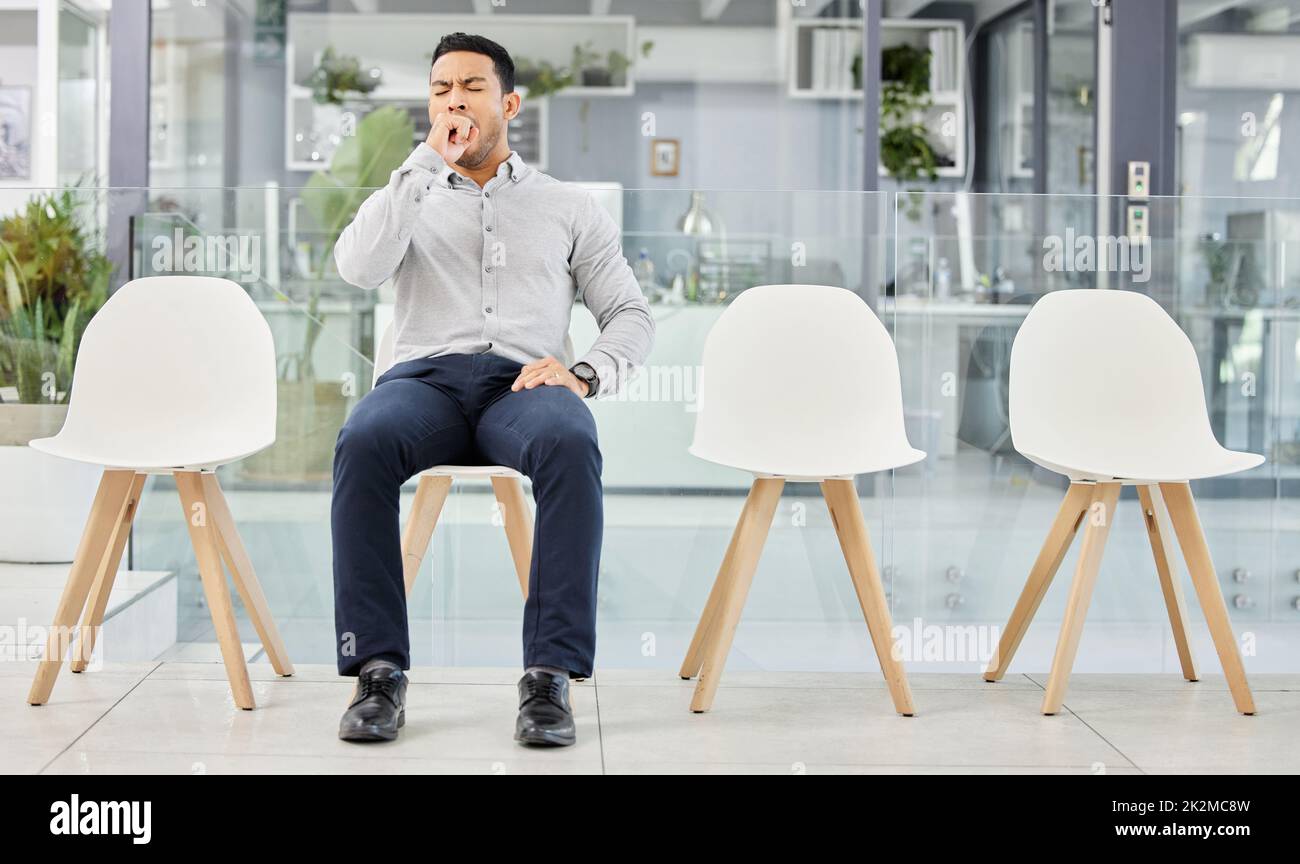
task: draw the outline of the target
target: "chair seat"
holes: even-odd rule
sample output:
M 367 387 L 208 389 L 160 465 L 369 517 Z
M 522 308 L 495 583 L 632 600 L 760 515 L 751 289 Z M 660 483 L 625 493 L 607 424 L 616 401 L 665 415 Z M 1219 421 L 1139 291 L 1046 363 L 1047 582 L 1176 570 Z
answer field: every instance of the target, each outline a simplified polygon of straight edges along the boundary
M 1131 456 L 1100 458 L 1054 458 L 1021 451 L 1024 456 L 1042 467 L 1066 475 L 1074 480 L 1144 482 L 1183 482 L 1226 475 L 1257 467 L 1265 461 L 1262 455 L 1231 450 L 1217 446 L 1193 453 L 1178 452 L 1171 448 L 1165 451 Z
M 797 459 L 779 463 L 762 464 L 728 453 L 720 453 L 692 444 L 686 449 L 694 456 L 713 463 L 766 476 L 782 477 L 788 480 L 807 481 L 848 477 L 879 472 L 907 466 L 925 459 L 927 454 L 910 446 L 863 454 L 851 464 L 838 461 L 834 465 L 818 458 L 817 452 L 806 452 Z
M 168 444 L 176 449 L 165 449 L 156 441 L 147 442 L 77 441 L 60 434 L 51 437 L 31 440 L 29 444 L 34 449 L 53 456 L 114 469 L 131 469 L 143 472 L 169 472 L 175 470 L 208 470 L 238 461 L 260 451 L 270 444 L 248 452 L 231 452 L 223 448 L 219 449 L 195 447 L 192 441 L 178 439 Z
M 509 467 L 498 465 L 482 465 L 474 466 L 452 465 L 438 465 L 421 472 L 419 476 L 444 477 L 471 479 L 497 477 L 506 477 L 523 478 L 523 474 Z

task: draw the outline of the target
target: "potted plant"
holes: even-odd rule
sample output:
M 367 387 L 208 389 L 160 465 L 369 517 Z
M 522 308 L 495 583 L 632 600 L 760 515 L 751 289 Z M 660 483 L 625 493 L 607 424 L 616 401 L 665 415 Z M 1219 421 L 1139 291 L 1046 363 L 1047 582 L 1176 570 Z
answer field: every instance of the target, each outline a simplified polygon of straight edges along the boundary
M 573 75 L 568 69 L 555 66 L 547 61 L 534 61 L 529 58 L 520 57 L 516 65 L 516 84 L 525 89 L 529 98 L 541 98 L 560 91 L 574 83 Z
M 574 46 L 569 67 L 557 66 L 546 60 L 537 61 L 525 56 L 516 57 L 516 84 L 526 90 L 528 96 L 535 99 L 551 95 L 575 84 L 584 86 L 605 87 L 625 83 L 627 71 L 634 63 L 621 51 L 613 50 L 604 55 L 595 50 L 592 40 Z M 640 45 L 642 57 L 648 57 L 655 44 L 651 39 Z
M 932 181 L 937 178 L 938 161 L 923 122 L 926 110 L 930 107 L 930 51 L 907 44 L 882 49 L 881 109 L 880 116 L 880 160 L 887 174 L 901 185 L 921 179 Z M 918 196 L 910 196 L 907 215 L 914 220 L 920 217 Z
M 572 73 L 577 76 L 582 86 L 595 87 L 609 87 L 612 79 L 611 71 L 608 65 L 601 64 L 604 58 L 599 52 L 594 50 L 592 40 L 574 46 L 571 65 Z
M 44 454 L 27 447 L 29 441 L 58 433 L 65 417 L 76 353 L 86 324 L 106 299 L 112 264 L 102 253 L 102 235 L 82 222 L 82 205 L 95 203 L 75 188 L 31 197 L 21 210 L 0 220 L 0 273 L 3 277 L 3 295 L 0 299 L 0 474 L 11 493 L 0 497 L 0 560 L 34 562 L 71 561 L 78 543 L 82 524 L 75 514 L 88 512 L 101 470 Z
M 311 89 L 313 98 L 318 104 L 342 105 L 349 93 L 367 96 L 382 83 L 379 69 L 362 70 L 359 58 L 347 55 L 337 55 L 333 46 L 325 46 L 317 65 L 302 83 Z
M 243 462 L 245 476 L 255 479 L 292 480 L 318 483 L 331 477 L 334 442 L 347 413 L 350 396 L 342 381 L 318 378 L 313 358 L 322 331 L 321 308 L 322 289 L 330 283 L 335 242 L 372 191 L 384 185 L 410 152 L 415 128 L 409 114 L 393 106 L 382 106 L 364 117 L 356 126 L 355 134 L 344 138 L 333 155 L 329 169 L 314 173 L 302 190 L 301 199 L 320 240 L 308 279 L 303 340 L 296 350 L 279 355 L 277 444 Z
M 633 61 L 621 52 L 616 50 L 612 50 L 607 54 L 606 61 L 612 81 L 621 85 L 626 83 L 628 69 L 633 65 Z M 642 57 L 648 57 L 654 45 L 653 41 L 649 40 L 642 43 L 640 47 Z
M 363 69 L 357 57 L 337 54 L 332 46 L 327 46 L 322 50 L 317 64 L 309 75 L 299 83 L 310 89 L 312 95 L 311 118 L 313 149 L 317 154 L 313 159 L 327 160 L 344 135 L 345 104 L 350 100 L 368 100 L 370 94 L 382 83 L 380 69 Z

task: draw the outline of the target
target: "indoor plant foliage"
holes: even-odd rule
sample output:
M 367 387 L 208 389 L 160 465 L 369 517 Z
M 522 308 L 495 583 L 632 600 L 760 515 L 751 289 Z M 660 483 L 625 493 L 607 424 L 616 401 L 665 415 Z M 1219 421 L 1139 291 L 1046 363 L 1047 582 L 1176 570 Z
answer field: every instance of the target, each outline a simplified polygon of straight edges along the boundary
M 516 81 L 519 86 L 526 88 L 530 98 L 540 98 L 560 91 L 574 83 L 574 77 L 567 67 L 558 67 L 547 61 L 534 61 L 528 58 L 520 57 L 516 65 Z
M 342 380 L 318 380 L 313 358 L 322 332 L 321 305 L 322 291 L 333 269 L 333 249 L 337 239 L 373 190 L 386 184 L 392 171 L 398 168 L 411 151 L 415 127 L 408 113 L 392 106 L 383 106 L 365 116 L 356 125 L 355 134 L 344 138 L 332 156 L 329 169 L 314 173 L 303 188 L 300 196 L 317 238 L 303 317 L 303 338 L 295 350 L 278 355 L 278 444 L 244 461 L 247 476 L 318 482 L 330 477 L 334 440 L 346 416 L 350 395 Z
M 604 87 L 626 83 L 626 76 L 634 61 L 616 49 L 603 54 L 594 49 L 594 42 L 589 41 L 574 46 L 569 66 L 557 66 L 547 61 L 537 61 L 521 56 L 516 61 L 516 80 L 519 86 L 526 88 L 530 98 L 539 98 L 556 93 L 576 83 L 585 86 Z M 652 39 L 640 44 L 641 57 L 648 57 L 654 46 Z
M 303 83 L 312 90 L 313 99 L 320 104 L 341 105 L 347 94 L 354 93 L 366 96 L 379 86 L 381 81 L 375 70 L 367 71 L 362 69 L 358 58 L 346 55 L 336 55 L 333 46 L 328 46 L 323 50 L 319 63 Z
M 284 371 L 301 378 L 315 377 L 312 358 L 321 329 L 317 323 L 320 294 L 319 280 L 323 280 L 333 263 L 333 247 L 345 227 L 350 224 L 360 206 L 374 189 L 385 185 L 392 171 L 401 165 L 412 149 L 414 126 L 409 114 L 392 106 L 384 106 L 370 113 L 357 123 L 355 135 L 344 138 L 332 157 L 328 170 L 315 172 L 302 190 L 302 200 L 324 242 L 321 256 L 315 267 L 317 283 L 313 287 L 308 303 L 308 333 L 300 353 L 287 359 Z
M 82 224 L 77 190 L 67 189 L 31 198 L 23 210 L 0 221 L 0 265 L 3 269 L 4 292 L 0 310 L 0 387 L 16 387 L 20 403 L 64 403 L 70 388 L 76 351 L 87 322 L 105 301 L 112 264 L 99 250 L 99 235 Z
M 925 110 L 930 107 L 930 50 L 904 44 L 884 49 L 882 55 L 880 157 L 887 174 L 902 184 L 922 178 L 933 181 L 937 176 L 937 157 L 927 138 L 927 130 L 922 121 Z
M 10 494 L 0 498 L 0 559 L 8 561 L 52 562 L 72 560 L 80 534 L 80 526 L 65 514 L 88 511 L 98 480 L 100 469 L 41 453 L 26 446 L 31 440 L 56 434 L 65 420 L 75 358 L 86 324 L 105 301 L 112 265 L 102 253 L 101 232 L 83 223 L 82 214 L 95 211 L 95 199 L 75 188 L 31 197 L 20 211 L 0 220 L 0 402 L 0 448 L 0 473 Z

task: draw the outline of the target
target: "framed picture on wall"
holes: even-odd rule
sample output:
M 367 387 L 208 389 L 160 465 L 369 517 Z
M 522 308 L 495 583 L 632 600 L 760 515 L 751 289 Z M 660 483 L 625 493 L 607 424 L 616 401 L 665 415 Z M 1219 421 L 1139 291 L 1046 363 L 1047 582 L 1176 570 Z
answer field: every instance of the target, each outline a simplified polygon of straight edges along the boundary
M 31 107 L 32 89 L 25 86 L 0 86 L 0 180 L 30 180 L 31 170 Z
M 678 139 L 657 138 L 651 140 L 651 174 L 655 176 L 677 176 L 679 172 L 679 153 L 680 145 Z

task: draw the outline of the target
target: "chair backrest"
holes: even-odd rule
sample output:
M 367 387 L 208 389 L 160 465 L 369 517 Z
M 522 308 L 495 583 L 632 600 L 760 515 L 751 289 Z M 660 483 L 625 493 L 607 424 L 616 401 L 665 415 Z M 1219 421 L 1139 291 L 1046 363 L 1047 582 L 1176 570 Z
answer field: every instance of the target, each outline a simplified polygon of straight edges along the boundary
M 394 325 L 391 321 L 385 329 L 376 348 L 372 381 L 372 387 L 381 375 L 394 365 Z
M 230 280 L 209 277 L 170 275 L 135 279 L 114 292 L 85 328 L 76 362 L 68 412 L 60 439 L 93 442 L 100 452 L 160 453 L 161 464 L 171 464 L 166 454 L 185 453 L 189 464 L 221 461 L 255 452 L 276 441 L 277 382 L 275 349 L 268 323 L 243 287 Z
M 1009 407 L 1011 435 L 1016 449 L 1029 457 L 1071 467 L 1129 462 L 1136 453 L 1183 448 L 1219 447 L 1209 423 L 1199 363 L 1192 342 L 1157 302 L 1144 294 L 1116 289 L 1076 289 L 1050 292 L 1037 301 L 1020 327 L 1011 352 Z
M 764 285 L 744 290 L 723 312 L 705 340 L 694 439 L 690 452 L 704 459 L 752 471 L 788 475 L 825 476 L 863 473 L 911 464 L 925 455 L 911 447 L 905 433 L 899 368 L 894 345 L 885 327 L 862 299 L 846 289 L 820 285 Z

